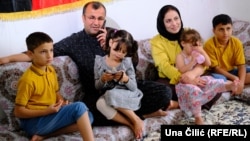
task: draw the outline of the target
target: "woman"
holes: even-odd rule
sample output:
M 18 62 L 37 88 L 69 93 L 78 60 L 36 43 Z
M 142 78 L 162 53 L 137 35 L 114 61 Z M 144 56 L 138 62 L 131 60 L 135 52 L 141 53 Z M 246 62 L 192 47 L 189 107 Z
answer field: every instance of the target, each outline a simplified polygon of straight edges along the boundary
M 196 67 L 192 70 L 182 74 L 179 71 L 175 66 L 176 57 L 182 50 L 182 49 L 179 43 L 180 36 L 184 30 L 183 25 L 183 24 L 179 10 L 174 6 L 172 5 L 164 5 L 160 10 L 158 14 L 157 21 L 157 29 L 159 33 L 150 40 L 151 46 L 152 56 L 155 63 L 155 65 L 158 71 L 159 79 L 158 81 L 170 86 L 173 92 L 172 99 L 176 101 L 178 100 L 175 90 L 175 84 L 179 82 L 180 81 L 184 83 L 188 83 L 196 85 L 202 86 L 206 85 L 206 81 L 199 78 L 197 78 L 192 74 L 197 74 L 202 75 L 204 68 L 202 67 Z

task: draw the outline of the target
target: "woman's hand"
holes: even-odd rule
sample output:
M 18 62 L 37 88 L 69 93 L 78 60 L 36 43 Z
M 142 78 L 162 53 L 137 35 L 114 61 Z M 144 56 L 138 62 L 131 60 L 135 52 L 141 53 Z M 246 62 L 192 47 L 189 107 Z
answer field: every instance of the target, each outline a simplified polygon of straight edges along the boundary
M 205 87 L 206 83 L 206 80 L 204 80 L 200 77 L 196 77 L 198 78 L 195 78 L 194 83 L 196 84 L 193 84 L 201 87 Z
M 188 84 L 194 84 L 195 76 L 196 75 L 194 75 L 189 71 L 181 75 L 180 80 L 181 83 Z

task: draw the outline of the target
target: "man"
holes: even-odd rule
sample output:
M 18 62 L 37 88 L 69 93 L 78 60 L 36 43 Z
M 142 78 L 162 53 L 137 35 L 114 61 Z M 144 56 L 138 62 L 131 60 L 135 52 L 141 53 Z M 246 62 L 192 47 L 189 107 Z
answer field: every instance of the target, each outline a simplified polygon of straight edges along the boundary
M 82 20 L 84 24 L 84 29 L 77 33 L 75 33 L 68 37 L 54 44 L 54 56 L 61 56 L 66 55 L 70 56 L 77 65 L 79 70 L 80 80 L 83 86 L 83 90 L 85 94 L 83 100 L 94 116 L 94 120 L 93 125 L 114 125 L 118 123 L 107 119 L 97 110 L 96 106 L 96 102 L 100 95 L 95 88 L 94 83 L 94 63 L 96 55 L 104 56 L 105 54 L 104 49 L 106 37 L 107 30 L 102 28 L 105 21 L 106 15 L 106 9 L 104 5 L 99 2 L 93 1 L 88 3 L 83 7 Z M 155 116 L 163 116 L 167 114 L 166 109 L 171 108 L 169 105 L 173 107 L 178 107 L 177 103 L 172 104 L 171 100 L 172 94 L 171 89 L 162 84 L 156 82 L 150 81 L 138 81 L 138 87 L 143 93 L 143 97 L 141 103 L 141 108 L 136 112 L 142 119 Z M 0 64 L 17 61 L 30 61 L 31 59 L 24 53 L 0 58 Z

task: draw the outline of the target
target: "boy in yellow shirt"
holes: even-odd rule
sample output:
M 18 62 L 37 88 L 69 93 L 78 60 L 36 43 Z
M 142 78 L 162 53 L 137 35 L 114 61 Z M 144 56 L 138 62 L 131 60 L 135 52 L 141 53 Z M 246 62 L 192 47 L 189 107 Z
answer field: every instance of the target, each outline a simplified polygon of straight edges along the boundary
M 59 86 L 56 73 L 54 69 L 51 65 L 51 63 L 53 60 L 53 41 L 50 36 L 44 33 L 40 32 L 33 32 L 26 38 L 26 42 L 28 50 L 28 54 L 32 59 L 32 64 L 23 74 L 19 80 L 17 88 L 17 92 L 16 96 L 15 103 L 14 113 L 16 117 L 20 118 L 21 124 L 21 128 L 31 137 L 31 141 L 35 141 L 42 140 L 46 138 L 60 134 L 71 132 L 79 130 L 81 135 L 84 140 L 89 141 L 94 141 L 94 137 L 91 125 L 93 121 L 93 116 L 88 110 L 87 106 L 81 102 L 70 103 L 61 96 L 59 92 Z
M 214 78 L 235 81 L 235 80 L 239 82 L 236 94 L 238 95 L 242 93 L 245 84 L 249 84 L 250 82 L 250 67 L 246 65 L 243 46 L 242 42 L 237 38 L 233 36 L 232 35 L 232 29 L 233 29 L 231 17 L 225 14 L 220 14 L 216 16 L 215 16 L 212 21 L 213 25 L 213 30 L 214 36 L 209 39 L 205 42 L 204 49 L 207 53 L 210 58 L 211 62 L 210 70 L 211 69 L 212 70 L 212 74 Z

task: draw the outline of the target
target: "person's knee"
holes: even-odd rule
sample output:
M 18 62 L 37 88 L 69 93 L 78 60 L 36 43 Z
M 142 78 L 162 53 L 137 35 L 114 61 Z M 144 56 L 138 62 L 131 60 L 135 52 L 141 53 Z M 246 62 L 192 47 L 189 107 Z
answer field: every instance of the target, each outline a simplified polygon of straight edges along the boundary
M 73 103 L 74 105 L 74 113 L 76 114 L 74 114 L 76 118 L 76 120 L 80 119 L 78 118 L 84 115 L 85 113 L 88 114 L 89 120 L 91 124 L 93 123 L 94 119 L 93 115 L 89 110 L 85 103 L 81 102 L 77 102 Z
M 75 102 L 74 105 L 75 105 L 74 108 L 77 116 L 75 117 L 80 117 L 81 116 L 85 113 L 87 112 L 87 113 L 89 117 L 90 123 L 93 123 L 94 118 L 93 115 L 89 110 L 85 103 L 81 102 Z
M 96 106 L 99 111 L 100 111 L 105 104 L 105 100 L 103 98 L 99 98 L 96 103 Z
M 113 119 L 117 112 L 114 108 L 108 105 L 107 104 L 104 98 L 101 98 L 97 100 L 96 105 L 97 109 L 109 120 Z
M 86 103 L 80 102 L 75 102 L 74 105 L 75 112 L 79 114 L 84 114 L 87 110 L 88 112 L 88 107 L 84 104 Z

